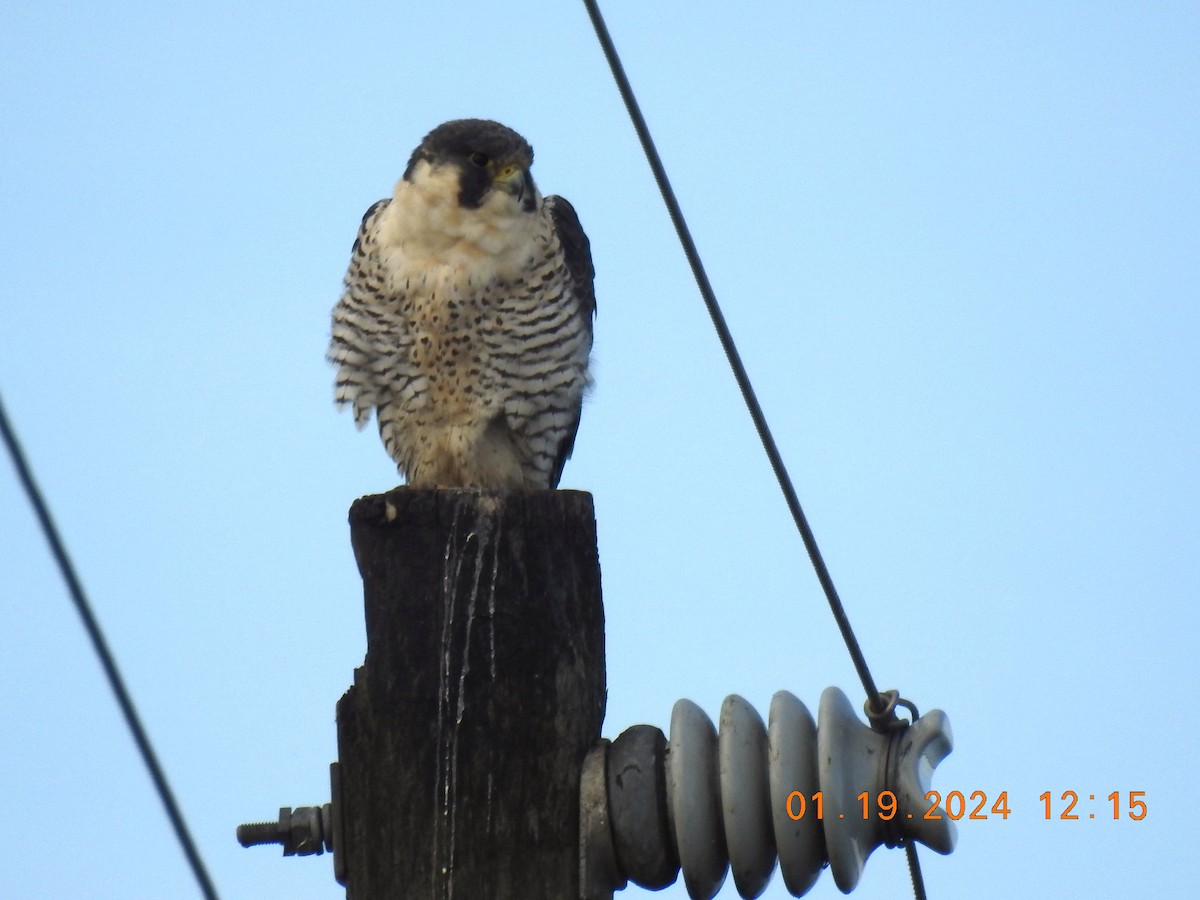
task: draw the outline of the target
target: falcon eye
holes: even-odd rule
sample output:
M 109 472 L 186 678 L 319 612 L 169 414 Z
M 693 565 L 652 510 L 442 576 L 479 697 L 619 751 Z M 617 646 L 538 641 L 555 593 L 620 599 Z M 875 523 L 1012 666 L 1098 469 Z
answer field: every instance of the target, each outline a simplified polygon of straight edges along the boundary
M 481 168 L 485 168 L 490 164 L 491 160 L 487 154 L 480 152 L 475 152 L 469 155 L 470 162 L 477 167 Z

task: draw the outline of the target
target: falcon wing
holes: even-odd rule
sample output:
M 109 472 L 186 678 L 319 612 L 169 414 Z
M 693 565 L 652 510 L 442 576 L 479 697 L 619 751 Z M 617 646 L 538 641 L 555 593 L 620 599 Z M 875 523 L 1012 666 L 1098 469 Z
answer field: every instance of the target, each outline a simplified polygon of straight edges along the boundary
M 342 294 L 333 312 L 330 345 L 325 358 L 337 367 L 335 382 L 335 402 L 338 407 L 352 405 L 356 427 L 364 428 L 379 400 L 376 384 L 362 363 L 380 350 L 372 344 L 377 340 L 373 333 L 378 331 L 371 312 L 375 293 L 381 281 L 377 257 L 373 250 L 373 227 L 378 216 L 391 203 L 390 199 L 383 199 L 373 204 L 364 215 L 352 247 L 350 264 L 344 279 Z
M 556 234 L 563 249 L 566 265 L 571 275 L 580 300 L 580 311 L 586 320 L 586 327 L 591 331 L 591 320 L 596 311 L 594 287 L 594 273 L 589 240 L 583 230 L 573 206 L 565 199 L 555 194 L 545 198 L 545 207 L 549 212 Z
M 544 199 L 544 206 L 550 217 L 564 255 L 564 261 L 572 281 L 572 289 L 577 299 L 581 328 L 585 330 L 589 349 L 592 342 L 592 323 L 596 310 L 594 283 L 594 268 L 590 251 L 590 243 L 580 224 L 577 214 L 571 204 L 560 196 L 552 195 Z M 582 396 L 579 404 L 573 412 L 573 420 L 556 456 L 550 485 L 552 489 L 557 487 L 566 461 L 572 453 L 582 411 Z

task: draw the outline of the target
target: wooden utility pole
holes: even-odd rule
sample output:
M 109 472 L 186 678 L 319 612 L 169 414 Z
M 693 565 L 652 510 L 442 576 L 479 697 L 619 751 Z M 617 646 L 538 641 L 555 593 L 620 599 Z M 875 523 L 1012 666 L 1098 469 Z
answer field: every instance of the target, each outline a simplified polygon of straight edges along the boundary
M 589 493 L 566 491 L 488 492 L 400 489 L 356 501 L 350 512 L 352 546 L 364 582 L 367 658 L 337 708 L 342 838 L 348 900 L 574 900 L 579 897 L 579 772 L 586 753 L 599 738 L 605 703 L 603 616 L 593 505 Z

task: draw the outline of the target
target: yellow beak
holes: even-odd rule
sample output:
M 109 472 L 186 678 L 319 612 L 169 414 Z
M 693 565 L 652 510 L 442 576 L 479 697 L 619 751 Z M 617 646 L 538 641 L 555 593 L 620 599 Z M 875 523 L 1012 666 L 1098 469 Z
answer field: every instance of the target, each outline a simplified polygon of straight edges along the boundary
M 511 194 L 520 202 L 529 190 L 530 182 L 528 171 L 517 164 L 510 164 L 499 170 L 494 178 L 494 184 L 502 190 Z

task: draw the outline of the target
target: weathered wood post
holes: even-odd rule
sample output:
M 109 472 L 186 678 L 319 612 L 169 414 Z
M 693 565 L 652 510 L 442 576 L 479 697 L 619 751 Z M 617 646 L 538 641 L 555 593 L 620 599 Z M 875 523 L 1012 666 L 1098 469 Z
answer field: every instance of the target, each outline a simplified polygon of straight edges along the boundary
M 450 900 L 576 900 L 579 896 L 578 789 L 581 762 L 600 734 L 605 702 L 603 615 L 593 507 L 590 494 L 570 491 L 483 492 L 400 489 L 358 500 L 350 510 L 351 540 L 364 584 L 367 658 L 337 708 L 343 844 L 348 900 Z

